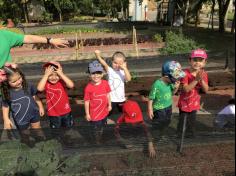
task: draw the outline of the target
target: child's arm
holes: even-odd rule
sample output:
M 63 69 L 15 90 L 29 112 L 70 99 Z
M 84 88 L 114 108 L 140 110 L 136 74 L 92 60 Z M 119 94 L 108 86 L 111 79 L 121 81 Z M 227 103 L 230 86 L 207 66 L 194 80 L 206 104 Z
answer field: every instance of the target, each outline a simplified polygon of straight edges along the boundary
M 203 70 L 202 70 L 198 72 L 197 72 L 196 76 L 194 81 L 193 81 L 189 84 L 185 84 L 183 85 L 183 89 L 185 92 L 189 92 L 196 87 L 196 85 L 200 82 L 202 83 L 202 87 L 204 92 L 207 92 L 208 90 L 208 86 L 203 79 Z
M 9 117 L 9 107 L 2 106 L 2 110 L 4 125 L 4 129 L 12 129 L 13 125 L 14 126 Z
M 45 90 L 45 86 L 47 82 L 49 75 L 52 74 L 53 70 L 53 67 L 47 67 L 45 70 L 45 72 L 42 78 L 39 82 L 37 86 L 37 90 L 41 92 Z
M 149 98 L 148 105 L 148 115 L 151 120 L 152 120 L 154 116 L 153 109 L 153 100 L 150 100 Z
M 34 99 L 39 108 L 39 112 L 41 117 L 44 116 L 45 113 L 44 108 L 42 102 L 38 96 L 36 95 L 32 97 L 34 98 Z
M 85 101 L 84 103 L 85 109 L 86 119 L 87 121 L 91 121 L 90 113 L 89 110 L 90 102 L 89 101 Z
M 120 67 L 123 71 L 124 69 L 125 77 L 126 82 L 127 82 L 131 81 L 131 77 L 132 78 L 130 73 L 127 67 L 127 63 L 125 62 L 121 65 L 120 66 Z
M 70 78 L 65 75 L 62 69 L 61 65 L 58 65 L 58 70 L 57 68 L 56 72 L 65 83 L 67 88 L 71 89 L 74 88 L 74 83 Z
M 200 73 L 201 75 L 201 83 L 202 91 L 206 93 L 207 93 L 209 89 L 208 82 L 208 77 L 207 73 L 202 70 Z
M 98 60 L 103 66 L 107 73 L 109 66 L 106 62 L 101 56 L 101 51 L 99 50 L 95 50 L 95 55 Z
M 151 133 L 149 131 L 144 121 L 142 124 L 141 124 L 146 135 L 148 141 L 148 145 L 149 157 L 153 158 L 156 157 L 156 153 L 153 142 Z
M 112 110 L 111 97 L 109 93 L 107 94 L 108 102 L 108 111 L 110 112 Z
M 180 81 L 176 81 L 174 85 L 173 95 L 174 95 L 178 92 L 180 85 Z

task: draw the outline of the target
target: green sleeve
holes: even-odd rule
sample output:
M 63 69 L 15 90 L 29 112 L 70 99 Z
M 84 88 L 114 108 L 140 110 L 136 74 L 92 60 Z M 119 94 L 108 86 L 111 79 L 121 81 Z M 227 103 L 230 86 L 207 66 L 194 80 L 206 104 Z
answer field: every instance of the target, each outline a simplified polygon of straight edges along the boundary
M 4 33 L 4 34 L 8 41 L 11 48 L 17 46 L 22 46 L 24 41 L 24 35 L 15 33 L 10 31 L 5 30 Z
M 149 97 L 150 100 L 154 100 L 156 97 L 157 91 L 157 87 L 158 85 L 156 81 L 152 86 L 149 96 Z

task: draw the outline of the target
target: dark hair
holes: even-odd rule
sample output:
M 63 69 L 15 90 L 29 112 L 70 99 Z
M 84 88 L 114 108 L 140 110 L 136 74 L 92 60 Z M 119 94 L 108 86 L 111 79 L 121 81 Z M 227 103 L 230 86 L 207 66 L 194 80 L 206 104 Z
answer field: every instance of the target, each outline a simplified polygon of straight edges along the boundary
M 126 58 L 123 52 L 118 51 L 114 53 L 112 57 L 112 60 L 115 60 L 117 58 L 123 58 L 124 62 L 126 59 Z
M 7 68 L 8 71 L 4 71 L 6 72 L 6 75 L 7 79 L 3 82 L 1 84 L 1 91 L 3 98 L 3 100 L 10 101 L 10 91 L 9 91 L 11 87 L 10 86 L 8 81 L 9 77 L 16 73 L 18 73 L 22 78 L 22 86 L 25 93 L 28 94 L 28 85 L 26 81 L 25 76 L 19 68 Z

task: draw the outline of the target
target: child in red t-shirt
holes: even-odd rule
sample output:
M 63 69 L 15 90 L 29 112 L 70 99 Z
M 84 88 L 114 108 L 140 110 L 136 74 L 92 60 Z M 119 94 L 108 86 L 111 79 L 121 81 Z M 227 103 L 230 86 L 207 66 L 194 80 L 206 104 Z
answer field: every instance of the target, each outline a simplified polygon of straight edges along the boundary
M 201 90 L 206 93 L 207 93 L 208 89 L 209 89 L 208 82 L 208 75 L 204 70 L 204 68 L 206 64 L 207 55 L 205 50 L 200 49 L 192 50 L 189 60 L 191 68 L 185 70 L 186 75 L 181 81 L 183 88 L 180 94 L 179 103 L 178 101 L 179 113 L 179 122 L 177 128 L 177 132 L 179 137 L 182 133 L 183 124 L 184 120 L 184 117 L 187 116 L 187 125 L 186 132 L 187 136 L 192 137 L 196 136 L 195 135 L 195 128 L 196 114 L 197 112 L 200 108 L 200 98 L 199 91 Z
M 125 144 L 125 142 L 123 138 L 121 137 L 120 132 L 120 126 L 123 124 L 129 125 L 126 128 L 129 126 L 133 127 L 131 129 L 137 128 L 141 127 L 145 134 L 147 138 L 148 142 L 148 149 L 149 155 L 150 157 L 154 157 L 156 156 L 156 152 L 153 144 L 152 137 L 152 136 L 147 127 L 145 121 L 144 123 L 142 112 L 140 107 L 136 101 L 128 100 L 123 104 L 122 108 L 123 114 L 118 118 L 115 129 L 115 134 L 119 143 L 121 143 L 125 148 L 129 148 L 130 146 Z M 127 133 L 127 129 L 125 129 L 126 134 Z
M 94 61 L 89 64 L 88 71 L 90 75 L 90 81 L 87 85 L 84 92 L 85 110 L 86 116 L 86 120 L 92 123 L 94 127 L 95 133 L 96 142 L 98 145 L 101 141 L 102 134 L 103 132 L 103 128 L 107 121 L 107 117 L 112 108 L 111 103 L 110 94 L 111 90 L 109 85 L 107 81 L 102 79 L 104 74 L 104 70 L 101 64 L 97 61 Z
M 66 91 L 66 88 L 70 89 L 74 88 L 74 84 L 73 81 L 64 74 L 61 65 L 57 62 L 49 62 L 45 64 L 44 63 L 43 67 L 45 70 L 45 72 L 37 87 L 38 91 L 45 91 L 46 96 L 47 114 L 49 118 L 50 122 L 50 127 L 54 129 L 54 128 L 67 127 L 67 128 L 72 127 L 73 123 L 73 119 L 71 113 L 71 107 L 70 107 L 68 95 Z

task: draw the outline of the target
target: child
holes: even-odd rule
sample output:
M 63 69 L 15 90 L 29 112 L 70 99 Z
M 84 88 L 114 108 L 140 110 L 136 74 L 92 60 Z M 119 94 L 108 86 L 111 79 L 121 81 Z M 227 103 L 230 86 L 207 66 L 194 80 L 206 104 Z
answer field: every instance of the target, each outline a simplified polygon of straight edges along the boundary
M 230 99 L 227 106 L 225 107 L 219 112 L 214 120 L 214 126 L 222 129 L 229 128 L 234 128 L 235 126 L 235 98 L 231 98 L 233 99 Z
M 148 140 L 148 149 L 149 155 L 151 158 L 156 156 L 156 152 L 153 144 L 152 139 L 151 133 L 149 133 L 148 129 L 143 119 L 142 111 L 141 110 L 137 102 L 131 100 L 127 100 L 123 105 L 122 110 L 123 108 L 123 113 L 117 121 L 117 123 L 115 129 L 115 134 L 117 138 L 118 141 L 122 144 L 124 143 L 125 147 L 128 148 L 130 147 L 125 144 L 123 139 L 120 134 L 120 126 L 123 124 L 127 124 L 132 126 L 133 128 L 132 127 L 133 131 L 135 127 L 141 127 L 145 134 Z M 126 131 L 127 134 L 127 128 L 125 131 Z M 133 133 L 134 133 L 137 135 L 134 131 Z
M 178 62 L 174 61 L 167 61 L 162 67 L 162 77 L 156 81 L 153 85 L 149 95 L 148 109 L 148 113 L 149 117 L 153 122 L 153 126 L 158 128 L 162 134 L 164 131 L 169 125 L 171 121 L 172 111 L 172 95 L 176 93 L 178 89 L 180 84 L 179 80 L 185 76 L 184 72 L 182 71 L 181 66 Z
M 85 89 L 84 94 L 85 107 L 86 119 L 87 121 L 91 122 L 94 127 L 95 133 L 96 142 L 98 145 L 101 141 L 102 134 L 103 132 L 103 128 L 107 121 L 107 117 L 112 108 L 111 104 L 110 95 L 111 90 L 109 85 L 107 81 L 106 80 L 102 80 L 104 70 L 101 64 L 97 61 L 94 61 L 89 64 L 88 71 L 89 72 L 91 81 L 88 83 Z
M 57 62 L 49 62 L 43 65 L 44 70 L 45 68 L 45 72 L 37 87 L 38 91 L 45 91 L 46 96 L 47 114 L 49 118 L 50 122 L 50 126 L 52 129 L 56 128 L 65 127 L 67 128 L 72 127 L 73 123 L 73 119 L 71 113 L 71 107 L 70 107 L 68 95 L 66 91 L 66 88 L 70 89 L 74 88 L 74 84 L 73 81 L 64 74 L 61 65 Z
M 180 96 L 178 104 L 179 110 L 179 122 L 177 128 L 178 137 L 179 136 L 181 136 L 183 127 L 184 119 L 185 115 L 187 118 L 187 122 L 186 135 L 189 137 L 194 137 L 195 135 L 195 125 L 197 109 L 198 111 L 200 108 L 200 97 L 199 93 L 200 89 L 204 92 L 206 93 L 209 89 L 208 84 L 208 77 L 207 73 L 203 70 L 206 64 L 207 55 L 205 51 L 201 49 L 197 49 L 192 51 L 189 59 L 190 67 L 190 68 L 185 70 L 185 72 L 186 76 L 180 81 L 183 86 Z
M 44 109 L 41 101 L 37 96 L 37 89 L 33 85 L 27 84 L 24 74 L 17 68 L 5 67 L 6 80 L 1 83 L 1 88 L 3 97 L 2 106 L 3 117 L 4 125 L 4 129 L 13 129 L 13 124 L 9 116 L 10 110 L 12 115 L 14 122 L 21 135 L 21 141 L 29 144 L 29 137 L 28 130 L 31 125 L 31 129 L 36 129 L 35 131 L 37 136 L 36 137 L 40 140 L 44 139 L 44 135 L 42 134 L 40 122 L 40 116 L 42 117 L 44 114 Z
M 110 114 L 111 115 L 115 109 L 116 107 L 120 113 L 121 111 L 122 113 L 122 105 L 125 101 L 126 100 L 125 95 L 125 82 L 127 82 L 131 80 L 131 75 L 127 67 L 127 64 L 125 60 L 125 55 L 121 52 L 115 52 L 112 57 L 112 69 L 101 56 L 101 53 L 98 49 L 97 51 L 96 49 L 95 54 L 98 60 L 103 66 L 108 75 L 108 81 L 111 88 L 111 94 L 110 92 L 112 105 L 112 110 Z

